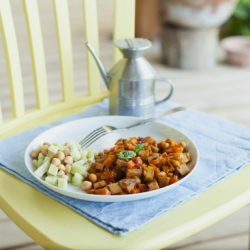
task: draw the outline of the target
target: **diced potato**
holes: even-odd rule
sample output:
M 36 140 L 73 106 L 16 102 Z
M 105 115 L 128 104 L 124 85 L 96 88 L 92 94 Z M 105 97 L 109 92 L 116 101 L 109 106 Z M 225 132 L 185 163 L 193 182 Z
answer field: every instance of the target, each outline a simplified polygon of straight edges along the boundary
M 131 178 L 126 178 L 128 179 L 123 179 L 119 181 L 119 183 L 123 190 L 127 192 L 128 193 L 130 193 L 134 188 L 137 184 L 136 180 L 135 180 Z
M 102 170 L 104 166 L 104 164 L 100 163 L 95 163 L 95 168 L 99 170 Z
M 138 184 L 138 185 L 140 192 L 146 192 L 147 190 L 147 185 L 145 184 Z
M 145 169 L 144 169 L 143 173 L 145 181 L 149 181 L 153 180 L 154 176 L 154 171 L 155 167 L 151 166 L 149 166 Z
M 175 169 L 183 176 L 186 175 L 190 172 L 190 170 L 184 162 L 183 164 L 182 164 Z
M 158 184 L 160 188 L 169 185 L 170 177 L 168 177 L 166 173 L 162 171 L 163 172 L 161 172 L 156 175 L 157 177 Z
M 131 178 L 136 180 L 137 184 L 140 184 L 141 183 L 141 179 L 137 176 L 132 176 Z
M 149 154 L 149 150 L 143 150 L 145 149 L 141 150 L 138 154 L 144 162 L 145 161 L 148 159 Z
M 159 186 L 156 180 L 155 179 L 153 180 L 148 183 L 149 191 L 150 191 L 154 190 L 159 189 Z
M 189 153 L 183 153 L 182 156 L 182 163 L 186 163 L 190 161 L 190 157 Z
M 180 162 L 176 160 L 172 159 L 171 162 L 174 167 L 178 167 L 180 164 Z
M 142 169 L 127 169 L 126 172 L 126 176 L 129 177 L 138 176 L 136 177 L 141 177 L 142 173 Z
M 122 192 L 122 189 L 119 183 L 111 183 L 113 184 L 109 184 L 108 187 L 112 195 L 113 194 L 117 194 Z

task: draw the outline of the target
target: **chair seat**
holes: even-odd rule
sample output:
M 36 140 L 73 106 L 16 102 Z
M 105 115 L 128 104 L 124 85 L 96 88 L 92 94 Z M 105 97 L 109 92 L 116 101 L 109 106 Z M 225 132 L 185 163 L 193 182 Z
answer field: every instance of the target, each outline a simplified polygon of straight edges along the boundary
M 46 249 L 142 249 L 163 248 L 194 234 L 220 220 L 246 205 L 250 202 L 250 184 L 249 180 L 250 172 L 250 163 L 238 172 L 210 188 L 199 195 L 183 203 L 164 215 L 151 222 L 137 230 L 122 236 L 115 236 L 64 205 L 54 200 L 10 174 L 0 169 L 0 189 L 5 191 L 1 193 L 0 200 L 2 209 L 18 226 L 39 244 Z M 232 188 L 235 184 L 237 182 L 237 188 Z M 8 183 L 12 183 L 11 187 Z

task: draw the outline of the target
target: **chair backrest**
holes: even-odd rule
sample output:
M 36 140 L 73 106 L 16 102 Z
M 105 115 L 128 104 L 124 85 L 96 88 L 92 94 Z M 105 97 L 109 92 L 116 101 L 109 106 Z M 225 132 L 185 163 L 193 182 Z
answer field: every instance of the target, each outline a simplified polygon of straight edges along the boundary
M 88 51 L 86 59 L 87 60 L 88 80 L 86 84 L 88 85 L 88 93 L 80 96 L 75 96 L 74 91 L 73 60 L 70 22 L 68 4 L 68 0 L 52 0 L 56 25 L 60 66 L 61 82 L 62 100 L 55 102 L 50 102 L 49 99 L 47 73 L 47 67 L 44 52 L 44 42 L 41 29 L 41 20 L 39 14 L 39 9 L 37 0 L 23 0 L 23 8 L 27 27 L 27 31 L 32 65 L 36 103 L 36 107 L 31 109 L 26 110 L 24 99 L 22 73 L 20 65 L 20 60 L 18 42 L 13 17 L 10 0 L 0 0 L 0 27 L 8 77 L 9 93 L 11 101 L 12 116 L 8 117 L 3 117 L 1 110 L 1 99 L 0 102 L 0 138 L 4 138 L 27 129 L 29 129 L 42 123 L 48 122 L 80 110 L 89 105 L 101 100 L 107 95 L 107 91 L 103 92 L 100 86 L 100 74 L 95 62 Z M 113 41 L 125 38 L 133 38 L 135 31 L 135 0 L 113 0 L 114 10 Z M 98 20 L 97 5 L 99 1 L 93 0 L 82 0 L 84 24 L 84 28 L 85 40 L 91 43 L 97 53 L 99 53 Z M 120 52 L 114 48 L 114 61 L 120 60 Z

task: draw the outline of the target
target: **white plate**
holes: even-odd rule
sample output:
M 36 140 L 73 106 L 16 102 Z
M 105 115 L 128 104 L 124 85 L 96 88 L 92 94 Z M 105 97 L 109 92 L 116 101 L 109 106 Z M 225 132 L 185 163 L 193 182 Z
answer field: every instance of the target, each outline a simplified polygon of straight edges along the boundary
M 100 202 L 116 202 L 138 200 L 161 194 L 169 190 L 178 185 L 184 180 L 188 179 L 193 172 L 195 167 L 197 166 L 199 156 L 197 148 L 193 142 L 187 136 L 176 129 L 160 123 L 154 122 L 125 131 L 123 131 L 106 135 L 98 140 L 89 147 L 100 151 L 111 148 L 119 138 L 128 138 L 134 136 L 139 137 L 151 136 L 157 140 L 171 138 L 177 141 L 184 141 L 186 144 L 191 157 L 191 162 L 187 164 L 191 171 L 189 174 L 177 182 L 169 186 L 152 191 L 137 194 L 125 195 L 114 195 L 108 196 L 87 194 L 78 187 L 69 184 L 66 190 L 49 184 L 34 174 L 35 169 L 32 165 L 32 160 L 29 153 L 39 145 L 45 142 L 56 142 L 79 141 L 92 131 L 102 125 L 111 125 L 117 127 L 123 127 L 137 123 L 140 119 L 135 117 L 119 116 L 103 116 L 101 117 L 97 117 L 81 119 L 66 123 L 52 128 L 37 136 L 28 146 L 25 152 L 25 163 L 30 173 L 41 183 L 50 189 L 58 193 L 71 197 L 84 200 Z

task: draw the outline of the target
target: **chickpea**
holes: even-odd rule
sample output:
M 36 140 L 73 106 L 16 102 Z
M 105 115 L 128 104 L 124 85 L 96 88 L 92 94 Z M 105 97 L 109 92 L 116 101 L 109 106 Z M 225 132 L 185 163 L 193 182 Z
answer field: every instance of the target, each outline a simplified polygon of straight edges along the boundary
M 53 151 L 48 151 L 48 152 L 47 156 L 52 159 L 53 158 L 55 157 L 55 153 L 51 152 Z
M 50 145 L 50 143 L 48 142 L 44 142 L 43 145 L 51 146 Z
M 69 156 L 70 154 L 70 149 L 69 148 L 65 148 L 62 152 L 63 152 L 65 156 Z
M 65 171 L 65 166 L 62 164 L 60 164 L 57 166 L 59 170 L 61 170 Z
M 61 162 L 58 158 L 53 158 L 51 163 L 56 166 L 57 166 L 62 163 Z
M 88 175 L 88 179 L 93 183 L 95 183 L 97 180 L 97 176 L 93 173 L 92 173 Z
M 64 159 L 64 163 L 67 164 L 72 164 L 73 162 L 73 157 L 71 156 L 66 156 Z
M 63 176 L 59 178 L 64 178 L 68 180 L 68 176 L 67 175 L 63 175 Z
M 180 166 L 180 165 L 179 161 L 172 159 L 171 162 L 174 167 L 176 167 Z
M 181 140 L 180 145 L 184 148 L 186 148 L 186 143 L 182 141 Z
M 89 181 L 83 181 L 81 185 L 81 189 L 84 191 L 85 191 L 92 188 L 92 183 Z
M 57 158 L 61 161 L 65 158 L 65 154 L 62 152 L 57 152 L 55 156 Z
M 84 178 L 84 179 L 88 178 L 89 173 L 87 171 L 82 174 L 82 175 Z
M 65 167 L 65 173 L 70 173 L 72 166 L 70 164 L 66 164 Z
M 30 156 L 34 159 L 37 159 L 40 152 L 39 150 L 33 150 L 30 152 Z
M 47 156 L 48 152 L 48 150 L 49 146 L 47 145 L 43 145 L 41 149 L 41 153 L 45 156 Z
M 58 177 L 63 178 L 65 176 L 65 172 L 63 170 L 59 170 L 57 174 Z
M 169 148 L 170 144 L 166 142 L 162 142 L 161 145 L 162 148 Z

